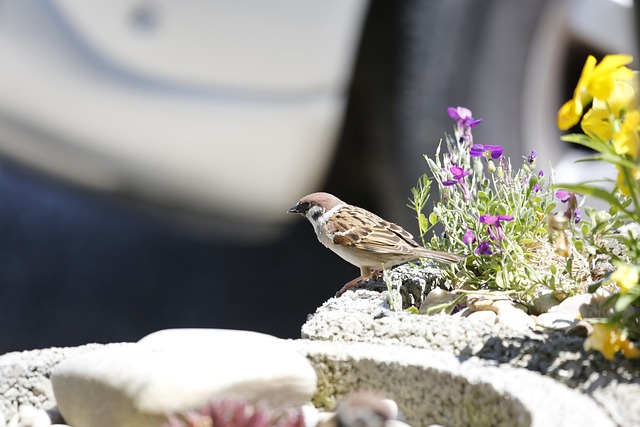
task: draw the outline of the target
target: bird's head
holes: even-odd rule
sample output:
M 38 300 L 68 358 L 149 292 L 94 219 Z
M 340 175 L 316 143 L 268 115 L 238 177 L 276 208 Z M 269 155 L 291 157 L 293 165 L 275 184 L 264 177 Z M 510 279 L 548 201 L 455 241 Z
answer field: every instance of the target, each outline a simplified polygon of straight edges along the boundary
M 313 193 L 306 196 L 299 200 L 298 203 L 291 207 L 286 213 L 296 213 L 305 216 L 313 224 L 318 223 L 325 213 L 330 211 L 332 208 L 345 203 L 336 197 L 328 193 L 320 192 L 316 193 Z

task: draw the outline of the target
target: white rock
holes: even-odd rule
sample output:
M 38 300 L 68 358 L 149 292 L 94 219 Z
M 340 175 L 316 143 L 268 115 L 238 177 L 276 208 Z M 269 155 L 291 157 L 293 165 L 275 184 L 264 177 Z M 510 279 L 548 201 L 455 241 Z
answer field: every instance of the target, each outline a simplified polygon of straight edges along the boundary
M 1 411 L 0 414 L 0 427 L 6 427 L 7 424 L 6 419 L 3 413 Z
M 476 321 L 484 322 L 488 324 L 492 325 L 496 323 L 497 314 L 490 310 L 484 310 L 472 312 L 466 316 L 469 319 Z
M 512 306 L 505 305 L 500 308 L 497 314 L 496 322 L 501 323 L 517 330 L 523 330 L 534 329 L 536 325 L 534 320 L 526 313 L 524 311 Z
M 319 425 L 319 423 L 326 422 L 330 419 L 336 415 L 332 412 L 320 412 L 314 405 L 310 404 L 304 404 L 301 409 L 304 419 L 304 425 L 310 427 Z
M 525 314 L 526 312 L 526 308 L 521 304 L 515 302 L 508 299 L 497 299 L 493 302 L 493 306 L 497 309 L 498 314 L 503 309 L 509 310 L 514 308 L 524 312 Z
M 76 427 L 158 427 L 166 421 L 166 414 L 198 408 L 213 398 L 234 397 L 268 401 L 273 405 L 301 405 L 309 401 L 315 391 L 316 381 L 315 371 L 305 357 L 298 353 L 291 342 L 257 332 L 201 329 L 179 329 L 156 332 L 144 338 L 138 343 L 113 348 L 109 347 L 68 359 L 60 363 L 52 373 L 52 383 L 58 407 L 66 422 Z
M 550 313 L 544 313 L 537 316 L 537 324 L 543 327 L 553 329 L 562 329 L 567 328 L 573 326 L 577 323 L 577 320 L 567 313 L 562 313 L 552 312 Z
M 567 314 L 571 316 L 575 319 L 581 317 L 580 311 L 582 306 L 590 304 L 593 296 L 587 293 L 588 294 L 581 294 L 573 296 L 567 298 L 558 305 L 553 307 L 548 311 L 551 313 L 563 313 Z
M 431 290 L 422 303 L 419 308 L 419 313 L 426 314 L 429 308 L 451 303 L 459 297 L 459 295 L 439 288 L 434 288 L 436 289 Z M 449 306 L 444 311 L 448 313 L 452 312 L 453 306 Z M 442 311 L 438 310 L 430 314 L 437 314 Z
M 18 427 L 47 427 L 51 426 L 51 420 L 46 411 L 34 407 L 29 405 L 23 405 L 19 407 L 18 414 L 19 420 L 17 424 Z

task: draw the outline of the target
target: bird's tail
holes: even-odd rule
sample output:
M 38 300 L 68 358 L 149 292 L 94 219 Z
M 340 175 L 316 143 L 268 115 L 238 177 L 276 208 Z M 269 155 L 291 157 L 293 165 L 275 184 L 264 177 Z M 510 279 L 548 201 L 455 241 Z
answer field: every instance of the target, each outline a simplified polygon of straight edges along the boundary
M 457 263 L 465 259 L 467 257 L 464 255 L 458 254 L 439 251 L 424 248 L 420 248 L 418 252 L 419 257 L 434 260 L 439 262 L 452 263 Z

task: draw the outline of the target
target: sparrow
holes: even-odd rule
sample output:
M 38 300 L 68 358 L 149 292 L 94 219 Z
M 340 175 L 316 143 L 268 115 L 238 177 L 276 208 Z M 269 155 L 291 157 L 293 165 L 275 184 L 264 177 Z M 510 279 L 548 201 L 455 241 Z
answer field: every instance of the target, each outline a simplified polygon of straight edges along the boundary
M 354 287 L 361 281 L 369 279 L 381 269 L 393 267 L 420 258 L 424 258 L 447 263 L 455 263 L 465 259 L 462 255 L 427 249 L 415 242 L 412 235 L 401 227 L 383 219 L 368 210 L 348 204 L 329 193 L 317 192 L 304 197 L 286 212 L 304 215 L 312 225 L 319 240 L 322 244 L 348 262 L 360 268 L 360 276 L 346 284 L 336 295 L 337 296 Z

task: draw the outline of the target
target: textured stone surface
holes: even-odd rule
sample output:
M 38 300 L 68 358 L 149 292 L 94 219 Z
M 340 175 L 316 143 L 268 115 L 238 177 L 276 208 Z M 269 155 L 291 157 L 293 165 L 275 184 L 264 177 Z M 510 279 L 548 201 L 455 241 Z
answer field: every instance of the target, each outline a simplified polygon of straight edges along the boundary
M 0 356 L 0 412 L 7 420 L 11 420 L 18 412 L 18 408 L 23 405 L 28 405 L 47 410 L 53 408 L 55 404 L 50 378 L 51 369 L 61 361 L 69 357 L 86 353 L 104 346 L 99 344 L 91 344 L 78 347 L 54 348 L 8 353 Z M 108 346 L 117 346 L 120 344 L 111 344 Z
M 390 312 L 385 302 L 385 295 L 369 291 L 346 292 L 340 299 L 330 299 L 311 316 L 302 328 L 302 338 L 339 342 L 352 342 L 385 344 L 391 347 L 402 346 L 449 352 L 462 361 L 473 356 L 498 366 L 522 368 L 539 373 L 593 397 L 620 426 L 640 426 L 640 405 L 630 405 L 631 401 L 640 402 L 640 365 L 635 361 L 625 360 L 619 356 L 614 362 L 607 361 L 599 352 L 583 350 L 584 336 L 574 335 L 570 332 L 545 332 L 528 329 L 515 329 L 507 325 L 497 324 L 493 325 L 459 316 L 438 315 L 434 316 L 416 315 L 404 312 Z
M 538 373 L 591 397 L 618 426 L 640 426 L 640 364 L 619 358 L 610 363 L 597 352 L 583 350 L 584 335 L 574 335 L 579 329 L 557 332 L 551 331 L 515 330 L 506 325 L 464 318 L 463 314 L 427 316 L 390 312 L 385 302 L 386 295 L 375 292 L 360 291 L 346 293 L 342 298 L 329 300 L 303 325 L 303 335 L 314 340 L 327 340 L 319 343 L 293 342 L 298 349 L 309 356 L 320 373 L 321 393 L 316 397 L 330 407 L 331 399 L 350 391 L 353 385 L 364 387 L 374 381 L 394 390 L 398 387 L 406 389 L 406 402 L 402 394 L 388 396 L 397 400 L 403 410 L 426 404 L 422 390 L 411 396 L 411 388 L 423 389 L 422 376 L 412 384 L 399 384 L 394 378 L 402 374 L 393 370 L 399 368 L 408 375 L 425 375 L 424 367 L 404 366 L 412 361 L 403 358 L 417 351 L 423 352 L 419 362 L 434 362 L 430 367 L 437 375 L 438 380 L 424 384 L 428 399 L 436 399 L 435 413 L 448 415 L 451 410 L 462 412 L 451 415 L 453 420 L 463 420 L 468 407 L 475 408 L 483 402 L 495 402 L 495 381 L 501 382 L 501 373 L 514 378 L 527 378 L 517 376 L 518 368 Z M 48 409 L 55 405 L 48 378 L 51 370 L 60 360 L 105 347 L 98 344 L 75 348 L 38 350 L 0 355 L 0 413 L 11 421 L 21 404 Z M 467 369 L 475 373 L 478 368 L 493 368 L 492 375 L 496 378 L 488 386 L 486 376 L 468 378 L 461 386 L 456 375 L 466 375 Z M 492 408 L 487 419 L 481 410 L 474 419 L 465 418 L 472 425 L 502 418 Z M 518 411 L 518 406 L 511 400 L 509 388 L 499 393 L 509 411 Z M 365 346 L 367 354 L 355 356 L 341 349 L 346 345 Z M 538 410 L 550 414 L 557 410 L 566 411 L 567 407 L 547 406 Z M 442 384 L 451 384 L 458 396 L 440 391 Z M 390 351 L 395 361 L 386 360 L 381 367 L 378 358 Z M 452 426 L 442 418 L 428 418 L 434 423 Z M 370 373 L 358 379 L 365 364 Z M 334 350 L 345 357 L 335 362 Z M 452 359 L 461 366 L 449 370 Z M 484 393 L 477 394 L 477 387 L 488 387 Z M 546 389 L 546 383 L 531 383 Z M 382 350 L 369 342 L 383 344 Z M 474 384 L 475 378 L 483 384 Z
M 202 406 L 211 399 L 233 397 L 264 401 L 284 407 L 302 405 L 310 399 L 315 390 L 316 376 L 309 362 L 294 349 L 291 342 L 257 332 L 202 329 L 160 331 L 144 338 L 139 342 L 112 348 L 105 348 L 65 360 L 53 369 L 51 380 L 58 407 L 66 422 L 76 427 L 156 427 L 165 422 L 167 414 L 192 410 Z
M 386 346 L 361 343 L 339 343 L 299 340 L 296 345 L 312 361 L 318 373 L 320 395 L 316 396 L 314 403 L 333 407 L 336 398 L 358 389 L 380 390 L 397 402 L 408 423 L 415 426 L 437 423 L 448 426 L 532 426 L 536 427 L 557 426 L 580 426 L 595 425 L 603 427 L 615 425 L 602 408 L 587 396 L 537 373 L 510 367 L 497 367 L 475 357 L 462 360 L 447 352 L 392 346 Z
M 461 317 L 442 315 L 429 316 L 390 311 L 385 301 L 386 292 L 380 293 L 363 290 L 348 292 L 339 298 L 333 298 L 324 303 L 307 321 L 301 328 L 302 338 L 333 341 L 354 341 L 378 344 L 400 345 L 449 351 L 464 355 L 471 355 L 484 345 L 485 337 L 492 335 L 501 330 L 503 335 L 521 336 L 520 332 L 511 328 L 507 325 L 491 325 Z

